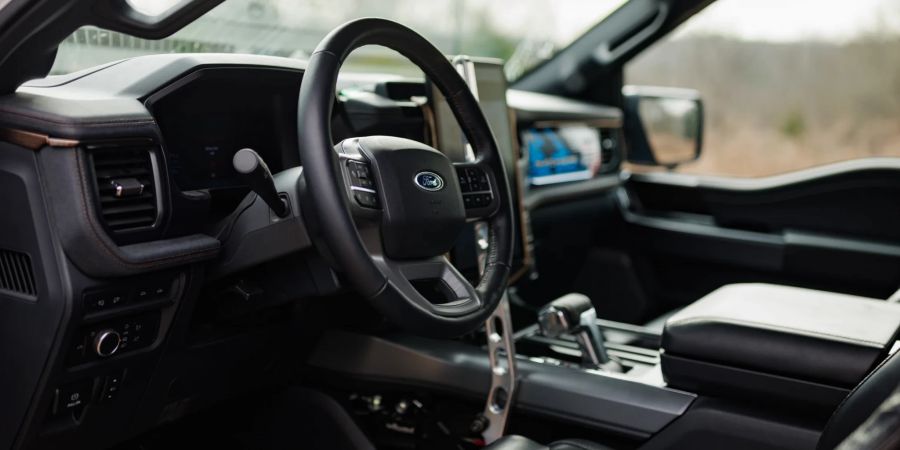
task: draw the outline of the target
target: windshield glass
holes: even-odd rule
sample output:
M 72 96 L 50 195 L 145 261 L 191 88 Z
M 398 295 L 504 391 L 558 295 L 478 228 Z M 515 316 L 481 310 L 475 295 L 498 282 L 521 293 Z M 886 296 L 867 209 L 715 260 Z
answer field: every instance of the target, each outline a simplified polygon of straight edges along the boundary
M 324 35 L 341 23 L 357 18 L 371 16 L 388 18 L 404 24 L 423 34 L 445 53 L 494 57 L 506 60 L 508 77 L 514 79 L 563 48 L 623 4 L 624 0 L 384 0 L 228 0 L 170 37 L 159 41 L 149 41 L 92 27 L 83 27 L 67 38 L 61 45 L 51 74 L 63 74 L 123 58 L 160 53 L 247 53 L 305 59 Z M 421 73 L 396 54 L 379 48 L 363 48 L 355 53 L 347 64 L 353 70 L 417 75 Z M 128 0 L 135 8 L 144 3 L 166 3 L 159 0 Z

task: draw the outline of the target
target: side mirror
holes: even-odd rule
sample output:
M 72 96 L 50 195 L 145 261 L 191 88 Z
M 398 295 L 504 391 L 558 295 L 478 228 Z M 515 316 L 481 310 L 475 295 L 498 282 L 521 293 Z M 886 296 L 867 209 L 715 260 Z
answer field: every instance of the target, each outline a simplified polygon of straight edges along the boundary
M 687 89 L 640 86 L 624 86 L 623 93 L 625 101 L 624 124 L 625 136 L 628 147 L 627 161 L 638 164 L 663 166 L 671 169 L 681 164 L 698 159 L 701 153 L 703 125 L 703 105 L 698 91 Z

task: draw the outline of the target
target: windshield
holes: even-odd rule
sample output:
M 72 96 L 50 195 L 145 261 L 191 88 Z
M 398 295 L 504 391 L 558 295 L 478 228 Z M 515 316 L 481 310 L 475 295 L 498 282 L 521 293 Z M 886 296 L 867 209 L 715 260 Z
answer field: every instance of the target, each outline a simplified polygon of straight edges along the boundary
M 63 74 L 123 58 L 160 53 L 245 53 L 305 59 L 318 43 L 331 29 L 348 20 L 370 16 L 389 18 L 404 24 L 423 34 L 446 54 L 463 54 L 501 58 L 507 62 L 507 76 L 514 79 L 569 44 L 624 3 L 624 0 L 372 0 L 228 0 L 169 38 L 157 41 L 149 41 L 93 27 L 83 27 L 67 38 L 60 46 L 51 74 Z M 352 70 L 417 75 L 421 73 L 395 53 L 380 48 L 363 48 L 353 54 L 347 64 Z M 128 0 L 135 7 L 163 3 L 159 0 Z

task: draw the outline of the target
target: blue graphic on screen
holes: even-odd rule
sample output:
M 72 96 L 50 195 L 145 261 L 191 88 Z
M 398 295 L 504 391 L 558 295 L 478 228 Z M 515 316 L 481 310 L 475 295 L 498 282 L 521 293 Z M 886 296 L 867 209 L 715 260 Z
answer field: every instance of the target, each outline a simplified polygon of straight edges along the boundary
M 563 138 L 556 128 L 543 128 L 524 131 L 523 138 L 529 157 L 528 176 L 531 184 L 535 185 L 550 184 L 585 179 L 591 177 L 592 172 L 590 167 L 591 161 L 585 161 L 585 153 L 582 149 L 572 145 Z

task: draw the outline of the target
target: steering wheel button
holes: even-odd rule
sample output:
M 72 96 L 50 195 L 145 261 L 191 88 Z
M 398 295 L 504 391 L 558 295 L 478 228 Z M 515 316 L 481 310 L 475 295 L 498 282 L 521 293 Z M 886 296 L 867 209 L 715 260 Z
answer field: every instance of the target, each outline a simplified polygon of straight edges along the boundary
M 378 204 L 376 195 L 374 193 L 364 192 L 355 192 L 354 196 L 358 204 L 361 206 L 369 208 L 377 208 Z

